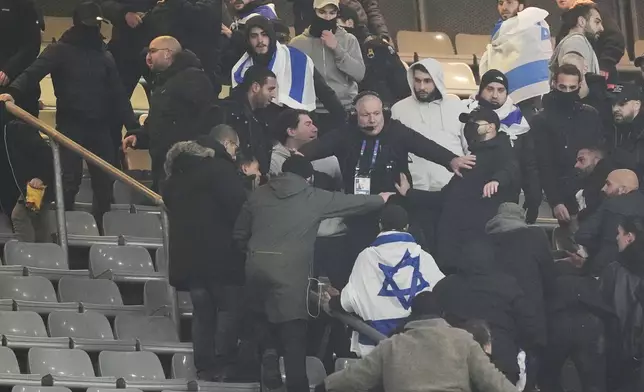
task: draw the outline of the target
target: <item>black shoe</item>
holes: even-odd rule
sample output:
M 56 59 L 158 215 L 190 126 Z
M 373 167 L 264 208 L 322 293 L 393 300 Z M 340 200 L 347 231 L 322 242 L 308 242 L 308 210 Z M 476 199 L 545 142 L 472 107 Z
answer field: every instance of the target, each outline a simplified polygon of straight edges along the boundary
M 280 388 L 283 384 L 280 370 L 279 365 L 279 358 L 275 350 L 267 350 L 262 357 L 262 361 L 261 365 L 262 369 L 262 382 L 264 386 L 270 390 L 274 390 Z

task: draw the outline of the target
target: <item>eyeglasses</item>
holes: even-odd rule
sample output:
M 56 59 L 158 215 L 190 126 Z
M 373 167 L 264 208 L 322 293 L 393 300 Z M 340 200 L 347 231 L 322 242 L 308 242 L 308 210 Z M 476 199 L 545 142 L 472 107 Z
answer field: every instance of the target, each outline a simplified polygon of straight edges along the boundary
M 171 52 L 172 50 L 168 48 L 148 48 L 148 53 L 151 54 L 158 53 L 156 52 L 162 51 L 166 51 Z

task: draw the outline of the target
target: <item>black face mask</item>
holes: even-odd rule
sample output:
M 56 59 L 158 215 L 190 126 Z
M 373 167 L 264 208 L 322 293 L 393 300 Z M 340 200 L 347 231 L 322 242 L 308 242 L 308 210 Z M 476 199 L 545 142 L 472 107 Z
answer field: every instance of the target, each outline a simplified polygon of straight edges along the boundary
M 330 31 L 335 34 L 337 30 L 337 18 L 332 19 L 328 20 L 323 19 L 316 15 L 314 15 L 309 30 L 310 35 L 317 38 L 321 37 L 322 32 L 326 30 Z
M 464 136 L 469 146 L 471 146 L 481 142 L 484 135 L 478 135 L 479 124 L 470 122 L 465 125 L 464 130 Z
M 480 107 L 489 109 L 494 110 L 495 110 L 499 109 L 502 105 L 489 102 L 483 99 L 479 99 L 478 101 Z
M 552 91 L 554 97 L 558 104 L 565 106 L 572 106 L 575 102 L 580 101 L 579 90 L 568 92 L 563 92 L 556 89 Z

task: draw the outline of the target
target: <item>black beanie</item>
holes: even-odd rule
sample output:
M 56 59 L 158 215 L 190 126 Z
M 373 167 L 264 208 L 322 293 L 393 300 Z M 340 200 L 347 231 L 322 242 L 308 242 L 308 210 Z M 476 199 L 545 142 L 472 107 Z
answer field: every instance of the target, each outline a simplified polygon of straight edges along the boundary
M 408 215 L 405 209 L 399 205 L 393 204 L 389 204 L 384 207 L 381 213 L 380 218 L 380 223 L 383 231 L 401 231 L 405 229 L 409 223 Z
M 308 159 L 299 155 L 294 155 L 286 159 L 282 166 L 282 172 L 287 173 L 292 173 L 297 175 L 305 179 L 309 178 L 313 175 L 314 171 L 312 165 Z
M 481 77 L 481 81 L 479 91 L 479 95 L 490 83 L 494 83 L 494 82 L 503 84 L 507 91 L 509 87 L 508 79 L 505 74 L 498 70 L 493 69 L 488 71 Z

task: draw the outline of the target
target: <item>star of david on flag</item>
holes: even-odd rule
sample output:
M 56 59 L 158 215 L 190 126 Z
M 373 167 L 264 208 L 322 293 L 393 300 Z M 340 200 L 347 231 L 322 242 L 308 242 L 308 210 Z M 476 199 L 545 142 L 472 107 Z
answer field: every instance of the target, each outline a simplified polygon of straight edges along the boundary
M 423 277 L 419 269 L 420 256 L 412 257 L 407 249 L 402 259 L 396 266 L 390 266 L 379 263 L 379 269 L 383 272 L 384 276 L 383 286 L 377 296 L 392 297 L 396 297 L 406 311 L 411 307 L 411 303 L 416 294 L 429 286 L 429 284 Z M 413 269 L 410 288 L 400 289 L 394 279 L 394 276 L 404 267 L 412 267 Z

